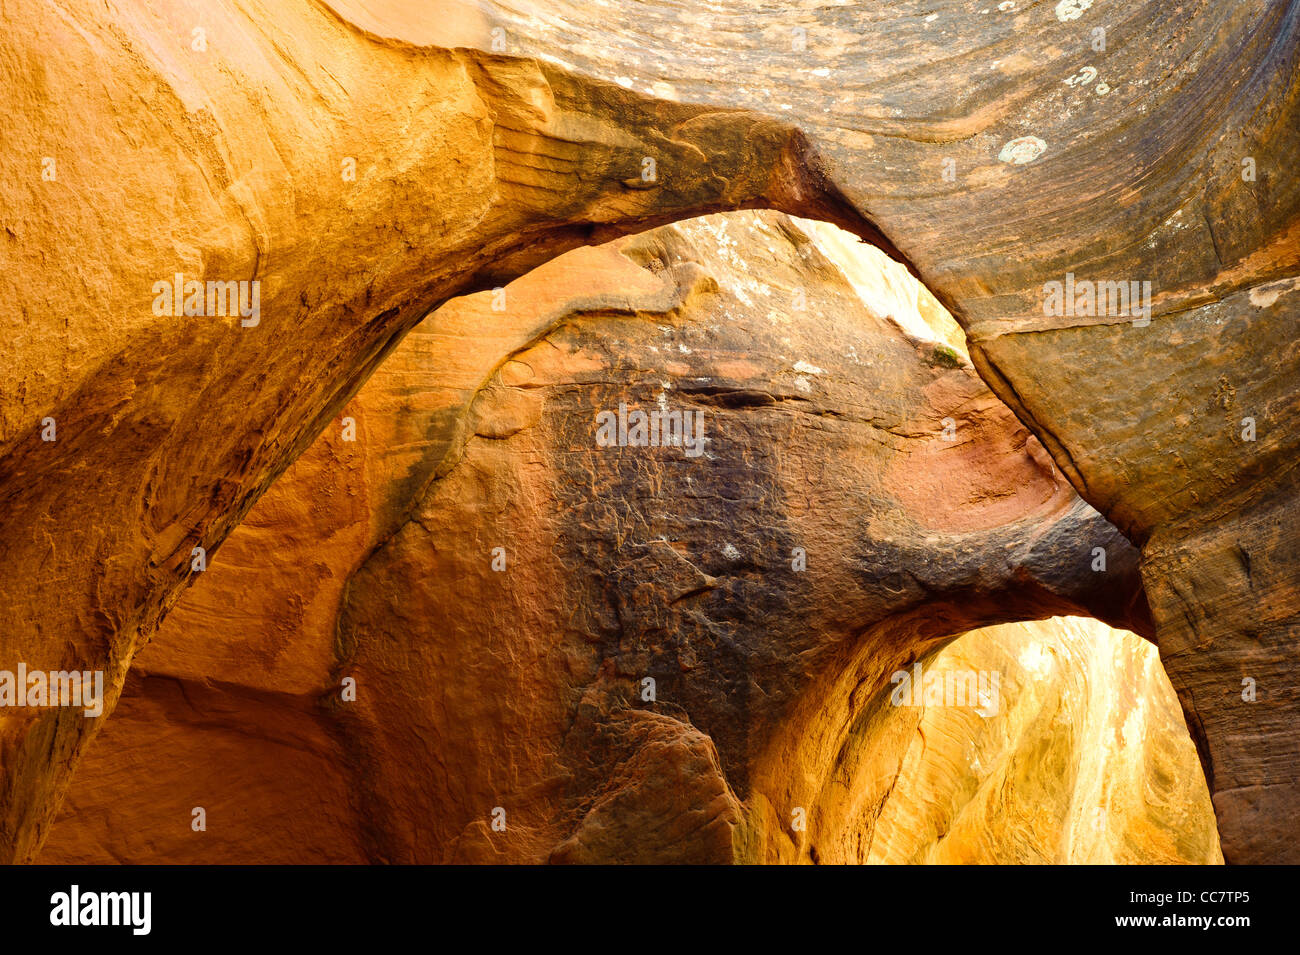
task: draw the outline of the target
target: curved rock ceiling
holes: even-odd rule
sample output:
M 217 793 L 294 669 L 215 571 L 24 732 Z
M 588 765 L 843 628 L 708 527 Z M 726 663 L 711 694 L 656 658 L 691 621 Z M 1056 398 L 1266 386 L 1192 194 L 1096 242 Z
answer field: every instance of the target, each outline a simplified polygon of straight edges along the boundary
M 71 4 L 5 14 L 3 104 L 15 146 L 1 157 L 7 335 L 0 336 L 0 606 L 11 611 L 0 659 L 50 671 L 75 665 L 109 672 L 110 709 L 131 660 L 190 578 L 193 547 L 213 551 L 402 338 L 431 309 L 455 295 L 503 284 L 564 250 L 693 215 L 741 207 L 772 207 L 846 226 L 906 262 L 964 327 L 975 369 L 1038 439 L 1079 494 L 1139 546 L 1157 642 L 1203 760 L 1227 862 L 1296 861 L 1300 742 L 1295 683 L 1297 590 L 1294 320 L 1300 307 L 1298 4 L 1292 0 L 960 4 L 940 1 L 777 7 L 624 3 L 465 6 L 295 2 L 222 7 Z M 99 723 L 62 710 L 0 714 L 0 855 L 23 860 L 35 855 L 82 749 Z M 159 315 L 155 285 L 174 279 L 262 282 L 256 316 Z M 1050 282 L 1150 283 L 1150 319 L 1045 309 Z
M 1130 860 L 1206 862 L 1217 847 L 1205 784 L 1171 690 L 1139 637 L 1049 621 L 964 636 L 966 670 L 999 674 L 987 697 L 892 706 L 893 673 L 932 665 L 926 653 L 972 625 L 1082 611 L 1148 630 L 1132 546 L 1075 495 L 1034 440 L 972 373 L 951 319 L 899 266 L 829 226 L 767 213 L 734 213 L 686 222 L 560 257 L 508 286 L 501 312 L 491 291 L 449 302 L 413 330 L 319 439 L 264 496 L 136 661 L 118 712 L 85 759 L 41 861 L 640 861 L 868 861 L 869 853 L 902 852 L 895 815 L 972 790 L 1004 793 L 976 824 L 987 844 L 965 850 L 978 857 L 1083 858 L 1108 852 L 1105 831 L 1134 832 Z M 702 414 L 702 449 L 593 446 L 592 415 L 620 404 Z M 943 738 L 943 727 L 967 727 L 968 764 L 913 740 Z M 200 837 L 174 824 L 198 804 L 214 823 Z M 1038 805 L 1042 820 L 1023 835 L 1024 804 Z M 499 805 L 510 823 L 499 835 L 486 825 Z M 1104 574 L 1092 567 L 1094 545 L 1110 556 Z M 935 672 L 963 671 L 944 651 Z M 878 818 L 894 828 L 884 843 L 873 837 Z

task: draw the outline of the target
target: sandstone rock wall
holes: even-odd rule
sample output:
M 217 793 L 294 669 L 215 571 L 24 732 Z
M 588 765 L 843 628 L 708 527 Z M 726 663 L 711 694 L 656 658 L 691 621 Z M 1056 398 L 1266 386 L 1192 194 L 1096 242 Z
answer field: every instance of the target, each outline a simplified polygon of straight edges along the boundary
M 1080 617 L 990 627 L 964 635 L 934 657 L 925 672 L 948 680 L 949 674 L 998 674 L 998 707 L 926 706 L 874 828 L 867 861 L 884 864 L 1209 864 L 1222 863 L 1212 805 L 1177 700 L 1153 645 L 1135 636 Z
M 863 798 L 908 765 L 917 712 L 880 707 L 890 673 L 974 624 L 1084 610 L 1145 628 L 1133 548 L 1075 497 L 1041 449 L 971 373 L 946 313 L 874 251 L 821 225 L 768 214 L 739 214 L 692 221 L 561 257 L 505 289 L 451 302 L 423 322 L 251 513 L 136 662 L 123 703 L 84 764 L 42 862 L 118 858 L 140 861 L 866 861 L 876 816 L 892 805 Z M 619 405 L 700 412 L 704 439 L 698 458 L 682 447 L 597 447 L 595 419 Z M 1072 728 L 1112 702 L 1099 687 L 1093 700 L 1077 693 L 1059 718 Z M 1191 851 L 1137 842 L 1135 858 L 1192 858 Z M 1177 785 L 1190 804 L 1200 774 L 1184 759 Z M 1056 679 L 1074 689 L 1090 685 L 1084 671 L 1063 666 Z M 1019 664 L 989 640 L 982 653 L 1013 672 Z M 1082 749 L 1082 732 L 1062 734 L 1063 761 Z M 843 779 L 859 780 L 852 812 L 844 808 Z M 1109 551 L 1107 572 L 1092 570 L 1094 545 Z M 206 809 L 208 831 L 191 831 L 192 808 Z M 1141 825 L 1147 808 L 1134 799 L 1121 808 Z M 794 808 L 804 808 L 810 828 L 791 830 Z M 356 702 L 342 700 L 343 679 L 356 680 Z M 1017 729 L 1004 729 L 1005 756 L 1015 751 Z M 490 828 L 496 808 L 506 811 L 506 831 Z M 643 700 L 645 677 L 655 680 L 655 700 Z M 130 781 L 151 765 L 149 786 Z
M 775 207 L 845 224 L 908 263 L 966 329 L 975 368 L 1037 438 L 1078 493 L 1139 545 L 1163 655 L 1205 763 L 1229 861 L 1294 860 L 1300 784 L 1300 693 L 1294 683 L 1300 596 L 1297 566 L 1294 320 L 1300 307 L 1300 183 L 1291 161 L 1300 146 L 1300 1 L 971 4 L 930 0 L 828 7 L 814 3 L 684 7 L 676 3 L 427 4 L 414 0 L 107 6 L 76 0 L 55 11 L 17 6 L 5 12 L 2 101 L 14 147 L 0 156 L 0 288 L 8 303 L 0 343 L 0 603 L 14 622 L 0 640 L 0 660 L 51 671 L 73 666 L 107 671 L 111 708 L 131 660 L 188 581 L 194 547 L 213 552 L 281 472 L 306 448 L 409 329 L 447 297 L 500 284 L 567 248 L 690 215 L 738 207 Z M 0 722 L 0 858 L 28 859 L 36 852 L 82 750 L 99 724 L 62 711 L 13 711 Z M 260 313 L 253 327 L 232 316 L 154 314 L 157 282 L 261 281 Z M 1115 313 L 1047 314 L 1045 287 L 1073 276 L 1089 282 L 1151 282 L 1150 324 Z
M 0 602 L 14 620 L 0 640 L 6 668 L 105 670 L 112 707 L 134 650 L 149 637 L 190 576 L 195 546 L 213 552 L 271 483 L 312 441 L 403 335 L 440 302 L 460 293 L 493 286 L 568 248 L 685 215 L 725 208 L 775 205 L 840 221 L 861 220 L 817 173 L 803 134 L 779 119 L 661 101 L 525 59 L 376 41 L 309 0 L 277 5 L 129 4 L 111 8 L 78 0 L 54 15 L 38 6 L 6 13 L 1 102 L 15 147 L 3 156 L 3 293 L 9 303 L 0 340 Z M 99 723 L 60 711 L 15 711 L 0 726 L 0 858 L 28 858 L 37 848 L 76 759 Z M 257 314 L 237 315 L 202 296 L 172 315 L 157 283 L 259 282 Z M 642 157 L 651 155 L 674 174 L 662 188 L 641 189 Z

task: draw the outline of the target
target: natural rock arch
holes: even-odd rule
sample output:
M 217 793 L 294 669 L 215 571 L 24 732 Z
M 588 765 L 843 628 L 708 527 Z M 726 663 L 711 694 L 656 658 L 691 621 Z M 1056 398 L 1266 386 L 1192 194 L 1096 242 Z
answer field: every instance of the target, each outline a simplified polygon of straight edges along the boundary
M 1030 435 L 972 373 L 954 322 L 900 267 L 829 227 L 772 214 L 736 213 L 685 222 L 556 258 L 505 288 L 449 302 L 418 326 L 307 453 L 251 512 L 206 576 L 175 609 L 137 665 L 125 738 L 112 726 L 88 756 L 92 777 L 54 833 L 53 858 L 77 858 L 78 838 L 127 858 L 219 861 L 293 852 L 295 839 L 340 859 L 419 863 L 446 861 L 860 861 L 918 711 L 891 707 L 889 676 L 975 624 L 1087 611 L 1150 633 L 1133 547 L 1077 497 Z M 622 406 L 700 414 L 701 443 L 690 447 L 603 447 L 595 421 Z M 198 774 L 186 762 L 138 782 L 115 767 L 152 764 L 211 733 L 218 760 Z M 194 802 L 225 823 L 198 838 L 174 825 Z M 257 765 L 292 767 L 297 782 L 276 802 Z M 167 831 L 158 850 L 124 833 Z M 250 736 L 247 761 L 229 755 L 240 735 Z M 510 819 L 501 833 L 487 827 L 497 807 Z M 1007 708 L 1023 703 L 1008 672 Z M 244 591 L 257 602 L 232 614 Z
M 1202 752 L 1229 862 L 1293 860 L 1300 749 L 1294 672 L 1298 551 L 1294 439 L 1283 426 L 1296 412 L 1300 184 L 1290 165 L 1300 139 L 1297 36 L 1300 7 L 1295 1 L 1080 3 L 973 10 L 963 5 L 910 2 L 769 15 L 762 8 L 712 35 L 677 31 L 673 73 L 622 49 L 672 27 L 665 11 L 639 4 L 637 18 L 607 18 L 599 47 L 584 38 L 581 8 L 555 3 L 544 38 L 533 41 L 507 7 L 484 8 L 507 35 L 506 54 L 440 50 L 403 35 L 407 4 L 357 28 L 320 5 L 289 3 L 265 21 L 248 9 L 103 10 L 89 3 L 11 18 L 4 103 L 18 148 L 2 159 L 9 332 L 0 343 L 5 379 L 0 394 L 0 605 L 13 611 L 2 659 L 48 669 L 102 666 L 117 689 L 134 650 L 177 596 L 194 545 L 213 549 L 404 333 L 439 300 L 513 275 L 571 245 L 696 213 L 764 205 L 839 222 L 901 254 L 965 326 L 979 372 L 1037 435 L 1082 495 L 1139 544 L 1161 650 Z M 0 845 L 6 858 L 31 857 L 89 731 L 81 716 L 18 713 L 1 727 Z M 174 276 L 264 281 L 261 322 L 158 320 L 149 309 L 154 282 Z M 1042 287 L 1071 273 L 1093 280 L 1153 280 L 1155 317 L 1145 329 L 1114 317 L 1056 320 L 1041 315 Z M 57 269 L 56 243 L 74 250 L 76 269 Z M 643 189 L 644 157 L 657 160 L 657 186 Z M 58 441 L 41 441 L 45 417 L 58 423 Z M 355 182 L 338 173 L 346 158 L 357 159 Z M 1030 135 L 1041 147 L 1005 151 Z

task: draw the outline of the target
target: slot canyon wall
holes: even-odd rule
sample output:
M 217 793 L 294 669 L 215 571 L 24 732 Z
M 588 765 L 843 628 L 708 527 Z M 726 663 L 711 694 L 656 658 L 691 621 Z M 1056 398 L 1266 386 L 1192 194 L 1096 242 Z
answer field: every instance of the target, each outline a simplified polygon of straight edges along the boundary
M 964 635 L 939 653 L 931 667 L 937 673 L 988 671 L 1002 674 L 1001 698 L 1015 710 L 986 715 L 975 709 L 945 706 L 925 708 L 876 823 L 868 858 L 871 863 L 1016 864 L 1036 863 L 1145 864 L 1222 862 L 1209 796 L 1173 690 L 1152 645 L 1135 636 L 1080 617 L 990 627 Z
M 330 427 L 261 500 L 137 660 L 116 714 L 86 758 L 40 861 L 611 862 L 860 861 L 904 853 L 899 814 L 980 786 L 1003 793 L 966 850 L 974 860 L 1048 861 L 1103 854 L 1108 831 L 1128 834 L 1128 861 L 1213 861 L 1218 849 L 1207 790 L 1167 681 L 1138 637 L 1052 621 L 973 633 L 969 669 L 998 671 L 1005 678 L 993 708 L 889 706 L 890 675 L 963 631 L 988 622 L 1085 611 L 1149 631 L 1132 546 L 1075 495 L 1037 443 L 974 375 L 951 317 L 895 263 L 833 227 L 772 214 L 739 213 L 696 220 L 562 256 L 506 287 L 450 302 L 415 328 Z M 619 405 L 698 412 L 704 441 L 698 447 L 597 447 L 592 421 Z M 978 753 L 943 759 L 935 779 L 918 778 L 916 738 L 956 740 L 931 724 L 942 718 L 985 726 Z M 1127 735 L 1123 769 L 1091 737 Z M 1126 799 L 1085 792 L 1102 773 L 1114 788 L 1137 787 Z M 1022 838 L 1018 821 L 1032 804 L 1040 819 Z M 1109 552 L 1106 571 L 1094 571 L 1094 545 Z M 887 842 L 874 843 L 877 817 L 892 827 Z M 193 808 L 205 809 L 206 830 L 190 828 Z M 503 833 L 489 828 L 498 806 L 509 823 Z M 984 775 L 978 761 L 1021 770 Z
M 429 568 L 463 583 L 468 604 L 484 579 L 462 572 L 513 513 L 517 548 L 546 580 L 507 576 L 491 621 L 502 639 L 526 619 L 554 621 L 576 713 L 550 783 L 518 795 L 524 820 L 512 853 L 598 859 L 655 805 L 635 784 L 664 759 L 717 799 L 715 846 L 745 859 L 842 852 L 864 814 L 819 777 L 846 733 L 857 673 L 881 673 L 991 619 L 1081 612 L 1154 635 L 1204 767 L 1227 862 L 1296 861 L 1300 774 L 1295 418 L 1300 300 L 1300 102 L 1297 0 L 955 3 L 950 0 L 687 8 L 674 4 L 332 2 L 72 3 L 6 8 L 0 91 L 13 145 L 0 156 L 0 285 L 9 301 L 0 342 L 0 609 L 0 669 L 104 669 L 110 694 L 103 717 L 16 707 L 0 712 L 0 859 L 35 858 L 83 752 L 112 709 L 134 657 L 192 581 L 194 548 L 216 549 L 423 317 L 451 297 L 503 285 L 566 250 L 708 212 L 767 207 L 841 224 L 907 264 L 964 327 L 974 369 L 1046 450 L 1042 455 L 968 370 L 915 364 L 916 346 L 893 340 L 908 362 L 886 369 L 846 368 L 834 315 L 789 330 L 825 375 L 791 379 L 770 332 L 716 344 L 738 358 L 720 391 L 674 387 L 748 437 L 709 447 L 723 461 L 700 498 L 679 467 L 642 475 L 627 461 L 592 484 L 638 514 L 626 528 L 558 476 L 582 472 L 563 425 L 617 397 L 550 353 L 569 349 L 595 367 L 635 371 L 645 301 L 607 316 L 622 344 L 605 354 L 581 320 L 552 331 L 553 346 L 485 322 L 470 331 L 471 354 L 529 355 L 534 381 L 503 364 L 484 388 L 460 357 L 441 353 L 446 430 L 413 423 L 407 483 L 368 480 L 395 524 L 367 541 L 365 565 L 350 570 L 335 649 L 286 656 L 285 683 L 241 671 L 246 697 L 270 706 L 305 694 L 330 660 L 384 693 L 359 697 L 336 744 L 395 750 L 387 775 L 435 740 L 438 714 L 400 741 L 380 709 L 403 667 L 440 692 L 430 667 L 474 667 L 493 648 L 446 644 L 456 620 L 414 648 L 389 631 L 432 625 L 397 598 L 396 583 Z M 368 857 L 410 859 L 451 843 L 468 858 L 495 849 L 484 831 L 420 819 L 421 798 L 397 783 L 372 797 L 378 812 L 357 839 Z M 1152 283 L 1150 322 L 1089 309 L 1046 315 L 1046 285 L 1072 280 Z M 176 281 L 260 281 L 256 315 L 166 314 L 155 287 Z M 1133 615 L 1137 553 L 1113 562 L 1103 585 L 1079 560 L 1078 544 L 1119 529 L 1136 546 L 1155 631 Z M 944 411 L 986 435 L 957 475 L 914 458 Z M 840 542 L 843 560 L 771 588 L 755 582 L 800 536 Z M 907 475 L 933 473 L 1015 495 L 912 499 L 878 443 Z M 677 604 L 646 602 L 622 561 L 678 589 Z M 637 497 L 641 479 L 703 510 L 665 513 Z M 661 710 L 626 708 L 631 679 L 658 678 Z M 675 273 L 667 310 L 717 294 Z M 811 828 L 796 842 L 781 829 L 791 806 L 809 807 Z M 497 791 L 508 762 L 453 784 Z M 872 525 L 908 514 L 938 542 Z M 534 705 L 528 684 L 475 706 Z M 720 546 L 712 534 L 732 514 L 751 520 Z M 493 454 L 531 463 L 508 485 Z M 439 538 L 432 569 L 413 557 L 422 538 Z M 835 491 L 814 501 L 805 488 L 803 467 Z M 699 835 L 660 846 L 667 857 L 708 843 Z

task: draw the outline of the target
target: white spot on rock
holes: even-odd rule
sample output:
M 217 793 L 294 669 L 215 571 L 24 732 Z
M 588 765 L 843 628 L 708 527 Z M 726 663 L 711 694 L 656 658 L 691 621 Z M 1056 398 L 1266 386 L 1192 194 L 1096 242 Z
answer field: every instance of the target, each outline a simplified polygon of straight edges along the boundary
M 1249 298 L 1252 305 L 1258 308 L 1264 308 L 1271 307 L 1285 293 L 1300 289 L 1300 278 L 1291 278 L 1250 289 Z
M 1040 156 L 1046 149 L 1046 143 L 1037 137 L 1031 136 L 1024 136 L 1009 141 L 1002 148 L 998 157 L 1000 161 L 1017 165 L 1030 163 Z
M 795 371 L 804 374 L 811 374 L 816 375 L 823 374 L 824 370 L 818 367 L 801 360 L 796 362 L 793 367 Z
M 1055 9 L 1055 15 L 1060 22 L 1067 22 L 1080 18 L 1084 12 L 1092 6 L 1093 0 L 1059 0 Z
M 652 84 L 651 89 L 652 94 L 660 98 L 676 101 L 679 98 L 675 87 L 664 81 L 657 81 Z
M 741 553 L 730 543 L 726 543 L 722 549 L 723 556 L 730 560 L 736 560 L 741 558 Z

